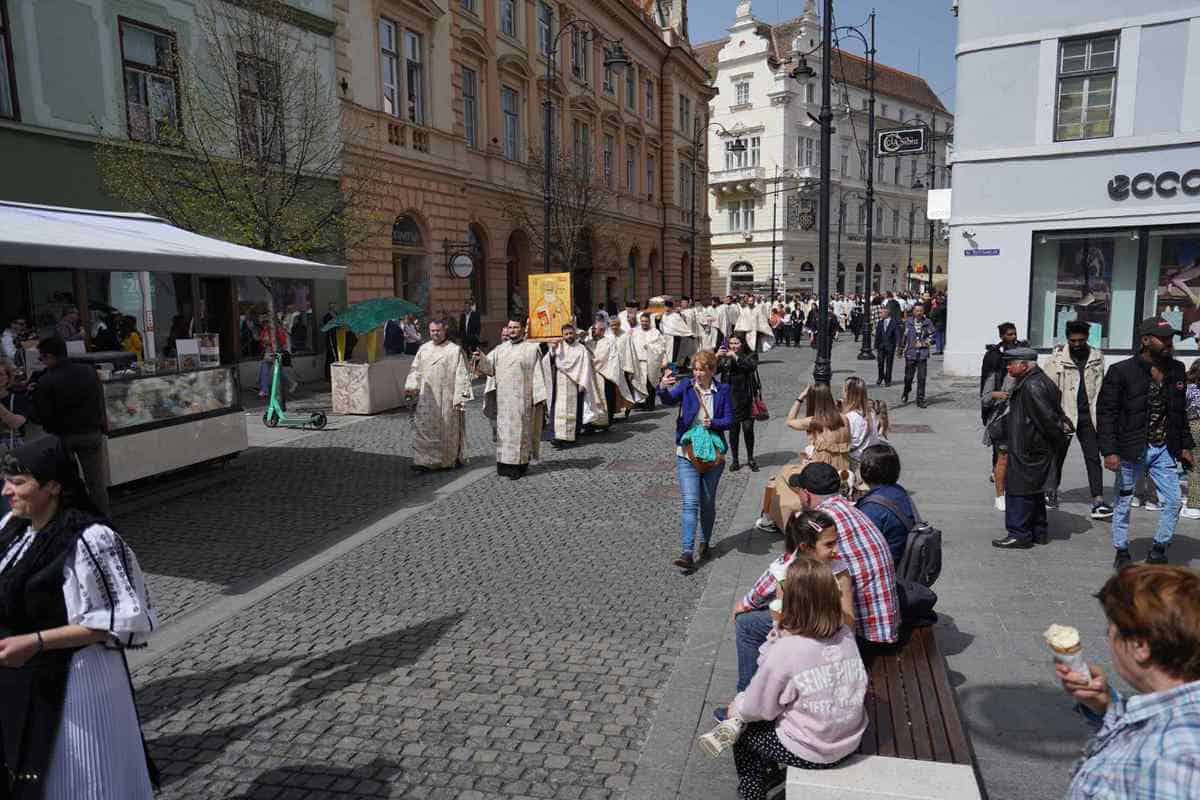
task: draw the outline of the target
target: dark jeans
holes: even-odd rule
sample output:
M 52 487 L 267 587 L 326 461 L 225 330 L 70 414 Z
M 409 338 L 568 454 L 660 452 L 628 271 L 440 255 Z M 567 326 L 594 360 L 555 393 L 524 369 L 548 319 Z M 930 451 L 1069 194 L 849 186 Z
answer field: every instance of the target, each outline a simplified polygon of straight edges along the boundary
M 1044 492 L 1029 495 L 1006 494 L 1005 522 L 1007 531 L 1012 537 L 1026 541 L 1036 537 L 1045 537 L 1048 531 L 1047 513 Z
M 876 353 L 877 357 L 878 373 L 877 380 L 887 384 L 891 384 L 894 361 L 895 350 L 891 349 L 877 348 Z
M 761 609 L 738 615 L 735 622 L 735 636 L 738 671 L 737 692 L 741 692 L 748 686 L 756 671 L 759 647 L 765 642 L 773 624 L 769 610 Z
M 1087 473 L 1090 493 L 1093 498 L 1103 496 L 1103 471 L 1096 430 L 1089 416 L 1081 415 L 1076 424 L 1076 434 L 1083 456 Z M 1061 485 L 1063 466 L 1069 450 L 1070 438 L 1066 438 L 1058 460 L 1056 485 Z
M 110 518 L 110 509 L 108 493 L 109 466 L 105 435 L 100 432 L 85 434 L 66 434 L 61 437 L 65 449 L 78 460 L 88 496 L 104 518 Z
M 903 396 L 907 397 L 911 392 L 914 374 L 917 380 L 917 394 L 916 398 L 918 403 L 924 402 L 926 393 L 927 358 L 917 360 L 906 360 L 905 368 Z

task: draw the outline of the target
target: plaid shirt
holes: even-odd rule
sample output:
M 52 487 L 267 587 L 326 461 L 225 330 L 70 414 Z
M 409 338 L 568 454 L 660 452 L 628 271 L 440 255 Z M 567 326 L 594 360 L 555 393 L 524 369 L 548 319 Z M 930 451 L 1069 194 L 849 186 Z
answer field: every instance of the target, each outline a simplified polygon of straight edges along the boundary
M 1099 731 L 1086 747 L 1084 757 L 1077 766 L 1066 800 L 1091 800 L 1095 798 L 1153 798 L 1157 800 L 1182 800 L 1200 797 L 1200 680 L 1166 691 L 1123 698 L 1115 694 L 1106 715 L 1102 718 L 1083 708 L 1084 715 Z
M 872 521 L 840 495 L 835 495 L 817 507 L 834 518 L 838 531 L 838 545 L 840 558 L 847 563 L 853 584 L 857 635 L 868 641 L 878 643 L 892 643 L 898 640 L 899 618 L 894 567 L 887 542 Z M 745 606 L 757 609 L 767 605 L 776 593 L 777 580 L 769 567 L 742 600 Z M 788 565 L 793 555 L 788 553 L 776 560 L 775 564 Z

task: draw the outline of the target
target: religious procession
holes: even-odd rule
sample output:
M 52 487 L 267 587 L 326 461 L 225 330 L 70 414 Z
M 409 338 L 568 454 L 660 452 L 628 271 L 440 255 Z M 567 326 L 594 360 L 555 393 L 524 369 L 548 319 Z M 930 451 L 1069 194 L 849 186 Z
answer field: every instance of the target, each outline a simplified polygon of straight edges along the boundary
M 417 351 L 405 381 L 405 397 L 415 402 L 413 470 L 424 472 L 465 466 L 465 404 L 476 398 L 472 380 L 483 377 L 483 412 L 492 423 L 498 476 L 519 480 L 539 458 L 543 442 L 557 448 L 571 447 L 584 436 L 601 434 L 637 410 L 652 410 L 657 401 L 678 406 L 691 385 L 704 399 L 711 418 L 714 381 L 738 391 L 732 412 L 737 420 L 751 420 L 755 398 L 760 396 L 756 353 L 770 349 L 776 340 L 769 305 L 756 296 L 713 298 L 709 305 L 694 306 L 690 297 L 657 296 L 644 305 L 632 301 L 618 314 L 597 309 L 589 327 L 580 325 L 567 296 L 557 297 L 549 289 L 529 320 L 509 320 L 500 333 L 500 342 L 488 352 L 451 341 L 447 320 L 428 321 L 429 338 Z M 717 446 L 724 452 L 724 441 L 687 431 L 680 452 L 698 452 L 694 459 L 712 463 Z M 740 469 L 737 433 L 732 436 L 732 469 Z M 753 434 L 747 430 L 748 466 L 754 471 Z

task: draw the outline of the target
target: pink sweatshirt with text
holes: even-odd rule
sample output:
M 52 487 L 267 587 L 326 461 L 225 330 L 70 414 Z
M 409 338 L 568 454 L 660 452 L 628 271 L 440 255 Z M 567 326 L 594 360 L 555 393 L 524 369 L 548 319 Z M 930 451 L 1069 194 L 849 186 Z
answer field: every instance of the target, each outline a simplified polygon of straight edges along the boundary
M 745 721 L 775 720 L 777 737 L 789 751 L 800 758 L 815 763 L 833 763 L 854 752 L 857 748 L 867 724 L 864 701 L 867 685 L 867 676 L 852 632 L 844 625 L 833 638 L 823 641 L 783 634 L 769 648 L 749 686 L 735 698 L 732 710 Z

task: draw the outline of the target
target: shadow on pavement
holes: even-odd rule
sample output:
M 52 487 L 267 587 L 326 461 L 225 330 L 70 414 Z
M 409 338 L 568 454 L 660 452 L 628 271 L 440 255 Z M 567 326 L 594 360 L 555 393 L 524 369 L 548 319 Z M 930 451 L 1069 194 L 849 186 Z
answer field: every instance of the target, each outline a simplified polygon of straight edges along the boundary
M 394 783 L 402 773 L 402 767 L 396 762 L 377 757 L 371 763 L 355 768 L 316 764 L 300 764 L 281 767 L 260 773 L 246 792 L 228 800 L 259 800 L 277 797 L 281 787 L 294 787 L 292 790 L 311 789 L 305 796 L 337 797 L 350 792 L 373 796 L 385 790 L 387 785 Z
M 1051 510 L 1047 512 L 1049 535 L 1050 540 L 1069 540 L 1072 536 L 1092 531 L 1093 523 L 1089 517 L 1060 510 Z
M 368 683 L 399 668 L 416 663 L 423 653 L 451 631 L 464 616 L 464 612 L 457 612 L 362 641 L 334 651 L 307 658 L 301 656 L 247 661 L 208 672 L 169 678 L 146 685 L 138 693 L 140 710 L 144 722 L 192 708 L 208 711 L 220 707 L 217 696 L 233 687 L 267 677 L 291 664 L 295 666 L 281 687 L 281 702 L 241 722 L 200 732 L 147 738 L 147 746 L 162 771 L 164 785 L 183 778 L 199 767 L 220 757 L 230 744 L 242 740 L 260 724 L 273 718 L 284 717 L 273 728 L 277 731 L 304 727 L 305 720 L 289 720 L 290 714 L 353 685 Z
M 1030 684 L 997 684 L 956 689 L 957 699 L 972 740 L 977 746 L 981 743 L 1018 755 L 1055 760 L 1075 759 L 1079 756 L 1090 732 L 1080 716 L 1073 711 L 1070 699 L 1060 689 Z

